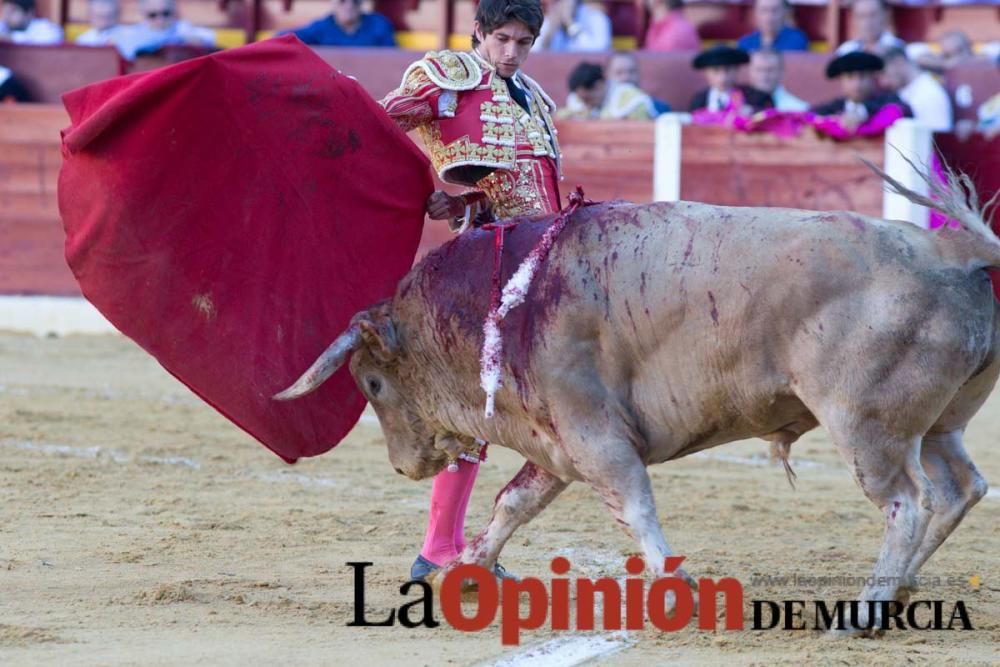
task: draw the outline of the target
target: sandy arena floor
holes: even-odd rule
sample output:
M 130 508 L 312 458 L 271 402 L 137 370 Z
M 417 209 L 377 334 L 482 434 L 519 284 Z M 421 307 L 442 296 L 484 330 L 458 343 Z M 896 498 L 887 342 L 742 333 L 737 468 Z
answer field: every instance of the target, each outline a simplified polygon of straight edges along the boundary
M 975 632 L 897 632 L 881 639 L 835 640 L 810 631 L 710 633 L 692 629 L 670 635 L 651 630 L 589 638 L 535 630 L 516 648 L 502 648 L 497 626 L 472 635 L 450 629 L 352 628 L 353 592 L 348 560 L 370 560 L 369 608 L 380 611 L 405 602 L 396 594 L 421 541 L 430 483 L 405 481 L 389 467 L 379 428 L 369 415 L 333 453 L 289 467 L 190 394 L 133 344 L 118 337 L 37 338 L 3 333 L 0 337 L 0 665 L 485 665 L 507 657 L 512 665 L 577 664 L 581 656 L 608 665 L 695 664 L 998 664 L 1000 660 L 1000 499 L 995 491 L 980 503 L 922 572 L 944 582 L 917 595 L 922 599 L 965 600 Z M 795 446 L 799 490 L 789 488 L 782 470 L 762 463 L 767 444 L 747 441 L 651 469 L 665 534 L 694 577 L 736 576 L 744 583 L 747 599 L 853 599 L 856 586 L 752 585 L 752 576 L 867 576 L 878 550 L 883 519 L 855 485 L 824 435 L 815 431 Z M 545 577 L 553 555 L 567 555 L 579 576 L 623 576 L 623 554 L 634 548 L 590 491 L 577 484 L 511 540 L 501 560 L 513 573 Z M 971 424 L 968 449 L 989 480 L 1000 486 L 1000 392 Z M 470 531 L 484 524 L 494 495 L 522 463 L 514 453 L 493 448 L 468 512 Z

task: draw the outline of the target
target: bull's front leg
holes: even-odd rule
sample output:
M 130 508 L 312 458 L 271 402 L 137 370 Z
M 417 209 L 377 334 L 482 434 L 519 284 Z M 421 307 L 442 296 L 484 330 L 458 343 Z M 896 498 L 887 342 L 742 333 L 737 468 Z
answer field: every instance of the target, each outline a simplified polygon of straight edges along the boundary
M 614 518 L 638 544 L 641 550 L 649 573 L 654 577 L 680 576 L 694 586 L 694 581 L 682 567 L 669 572 L 665 572 L 665 560 L 674 554 L 666 540 L 659 522 L 654 496 L 646 467 L 630 440 L 625 438 L 608 440 L 590 439 L 588 445 L 579 444 L 581 453 L 574 462 L 586 482 L 590 484 L 613 514 Z M 583 443 L 588 438 L 581 438 L 579 443 Z
M 433 575 L 432 584 L 439 584 L 445 574 L 461 564 L 477 564 L 487 569 L 492 570 L 503 547 L 517 528 L 533 519 L 556 497 L 567 487 L 568 483 L 530 462 L 526 462 L 515 476 L 496 497 L 492 515 L 485 529 L 469 543 L 457 559 L 445 565 Z
M 681 567 L 666 572 L 666 558 L 674 555 L 665 538 L 658 519 L 653 492 L 643 456 L 648 447 L 645 438 L 636 426 L 631 406 L 620 395 L 608 390 L 593 362 L 596 352 L 593 345 L 584 345 L 573 349 L 578 355 L 565 357 L 562 377 L 550 402 L 557 443 L 579 476 L 595 490 L 611 511 L 615 519 L 639 543 L 649 575 L 658 578 L 667 575 L 679 576 L 693 585 L 694 581 Z

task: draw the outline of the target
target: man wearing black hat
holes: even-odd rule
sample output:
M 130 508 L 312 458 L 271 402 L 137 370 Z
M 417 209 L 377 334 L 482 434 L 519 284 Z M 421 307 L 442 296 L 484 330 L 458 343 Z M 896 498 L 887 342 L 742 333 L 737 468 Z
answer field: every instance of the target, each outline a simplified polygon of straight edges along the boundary
M 749 62 L 749 55 L 743 50 L 723 45 L 718 45 L 702 52 L 692 62 L 693 68 L 704 71 L 709 87 L 696 94 L 692 100 L 690 108 L 693 111 L 703 109 L 715 112 L 721 112 L 733 108 L 738 109 L 741 114 L 748 115 L 762 109 L 773 107 L 773 101 L 770 95 L 749 86 L 738 84 L 737 79 L 740 66 Z
M 838 79 L 843 92 L 843 96 L 823 104 L 813 107 L 812 111 L 820 115 L 829 116 L 840 116 L 841 122 L 849 130 L 855 129 L 888 104 L 898 104 L 906 117 L 912 117 L 912 111 L 896 94 L 877 91 L 875 75 L 884 68 L 883 59 L 873 54 L 856 50 L 836 58 L 829 63 L 826 69 L 827 79 Z

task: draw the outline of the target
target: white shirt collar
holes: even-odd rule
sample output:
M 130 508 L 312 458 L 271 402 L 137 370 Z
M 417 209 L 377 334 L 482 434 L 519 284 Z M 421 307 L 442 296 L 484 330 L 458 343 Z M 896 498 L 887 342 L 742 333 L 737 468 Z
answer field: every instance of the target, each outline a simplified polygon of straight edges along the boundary
M 730 97 L 728 93 L 721 92 L 714 88 L 710 88 L 707 103 L 707 109 L 710 111 L 721 111 L 725 110 L 729 103 Z
M 867 119 L 868 115 L 867 109 L 863 103 L 859 103 L 845 98 L 844 112 L 846 113 L 850 112 L 864 119 Z

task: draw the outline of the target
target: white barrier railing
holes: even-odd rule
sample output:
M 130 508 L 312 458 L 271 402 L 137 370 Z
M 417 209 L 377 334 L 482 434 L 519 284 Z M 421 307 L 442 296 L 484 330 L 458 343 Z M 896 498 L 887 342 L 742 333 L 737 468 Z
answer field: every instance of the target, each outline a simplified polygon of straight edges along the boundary
M 92 304 L 80 297 L 30 296 L 0 296 L 0 331 L 10 331 L 20 333 L 29 333 L 41 336 L 52 335 L 87 334 L 118 334 L 117 330 Z
M 904 156 L 917 165 L 929 168 L 932 152 L 931 131 L 910 119 L 902 119 L 893 124 L 886 133 L 884 141 L 885 150 L 884 167 L 886 172 L 908 187 L 922 194 L 926 194 L 926 184 L 920 176 L 907 162 Z M 658 116 L 656 123 L 654 159 L 653 196 L 654 201 L 677 201 L 681 197 L 683 125 L 690 123 L 690 113 L 669 113 Z M 884 192 L 882 217 L 889 219 L 905 220 L 924 228 L 928 227 L 929 214 L 926 208 L 912 203 L 897 194 Z

